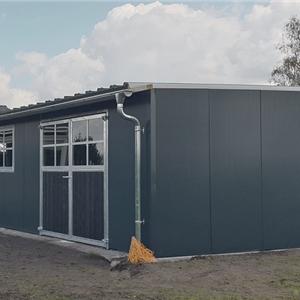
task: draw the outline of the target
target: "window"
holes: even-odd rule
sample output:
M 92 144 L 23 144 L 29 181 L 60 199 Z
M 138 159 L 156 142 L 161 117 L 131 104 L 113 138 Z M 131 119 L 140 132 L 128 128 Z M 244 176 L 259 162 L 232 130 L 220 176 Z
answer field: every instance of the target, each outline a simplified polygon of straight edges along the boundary
M 69 166 L 69 123 L 58 123 L 60 124 L 47 125 L 43 127 L 43 166 L 49 167 Z
M 104 167 L 104 121 L 101 116 L 97 115 L 55 122 L 42 125 L 42 165 L 47 168 L 66 167 L 75 167 L 76 169 L 87 168 L 91 167 L 96 169 Z
M 12 128 L 0 128 L 0 172 L 13 172 L 14 170 L 14 129 Z
M 72 122 L 72 136 L 73 158 L 73 166 L 98 166 L 104 164 L 104 123 L 102 118 L 93 118 L 91 119 L 87 119 L 75 121 Z

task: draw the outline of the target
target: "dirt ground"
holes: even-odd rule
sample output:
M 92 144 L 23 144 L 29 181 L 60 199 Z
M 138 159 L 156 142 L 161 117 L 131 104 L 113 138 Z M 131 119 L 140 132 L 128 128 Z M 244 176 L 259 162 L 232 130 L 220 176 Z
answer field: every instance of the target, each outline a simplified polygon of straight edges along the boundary
M 193 300 L 200 299 L 300 299 L 300 250 L 295 250 L 287 252 L 236 256 L 222 256 L 198 259 L 173 263 L 161 263 L 139 266 L 125 266 L 116 270 L 111 270 L 110 265 L 99 257 L 91 254 L 86 254 L 66 248 L 39 241 L 0 234 L 0 299 L 127 299 L 173 299 L 177 300 L 189 299 Z

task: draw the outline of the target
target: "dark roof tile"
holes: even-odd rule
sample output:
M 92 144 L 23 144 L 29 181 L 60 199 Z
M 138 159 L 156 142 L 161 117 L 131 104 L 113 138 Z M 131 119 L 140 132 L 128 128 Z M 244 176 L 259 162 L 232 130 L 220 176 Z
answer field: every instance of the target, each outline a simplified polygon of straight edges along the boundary
M 2 113 L 6 113 L 11 110 L 6 106 L 4 105 L 0 105 L 0 114 Z
M 5 106 L 1 105 L 0 106 L 0 116 L 3 115 L 8 115 L 13 112 L 13 113 L 18 112 L 29 110 L 37 107 L 50 106 L 54 104 L 65 102 L 71 102 L 78 99 L 88 97 L 95 95 L 99 95 L 108 93 L 128 88 L 128 83 L 124 83 L 123 85 L 112 85 L 108 88 L 102 88 L 104 87 L 99 88 L 95 91 L 85 91 L 85 93 L 77 93 L 72 96 L 64 96 L 64 98 L 56 98 L 53 100 L 47 100 L 43 102 L 38 102 L 34 104 L 30 104 L 27 106 L 23 106 L 16 108 L 10 109 Z

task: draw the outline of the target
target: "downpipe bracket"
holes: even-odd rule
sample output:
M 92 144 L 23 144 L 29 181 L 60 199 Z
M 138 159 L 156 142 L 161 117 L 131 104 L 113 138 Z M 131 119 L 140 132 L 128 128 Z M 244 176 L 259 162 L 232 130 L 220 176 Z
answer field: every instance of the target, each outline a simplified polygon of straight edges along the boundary
M 135 220 L 136 225 L 137 224 L 141 224 L 144 225 L 145 224 L 145 220 L 144 219 L 142 220 Z
M 140 131 L 143 135 L 145 132 L 145 127 L 141 126 L 135 126 L 135 131 L 138 132 Z

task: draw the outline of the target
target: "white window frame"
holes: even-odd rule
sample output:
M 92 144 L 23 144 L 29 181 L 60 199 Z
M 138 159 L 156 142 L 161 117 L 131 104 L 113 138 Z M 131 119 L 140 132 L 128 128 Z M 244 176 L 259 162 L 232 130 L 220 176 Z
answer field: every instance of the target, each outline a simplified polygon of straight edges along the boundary
M 71 156 L 72 161 L 70 162 L 72 165 L 74 170 L 75 169 L 81 170 L 84 169 L 92 169 L 104 171 L 105 165 L 104 167 L 105 161 L 105 131 L 105 127 L 104 125 L 103 132 L 103 136 L 102 140 L 97 140 L 89 141 L 88 138 L 88 122 L 89 120 L 100 119 L 103 117 L 103 114 L 94 115 L 81 117 L 73 118 L 71 124 L 71 132 L 72 130 L 71 137 L 71 152 L 72 158 Z M 103 144 L 104 154 L 104 159 L 103 164 L 97 165 L 90 165 L 89 162 L 89 156 L 88 152 L 89 148 L 88 148 L 90 144 L 99 144 L 97 143 Z M 80 142 L 74 142 L 73 139 L 73 123 L 77 121 L 83 121 L 87 122 L 86 127 L 86 141 Z M 84 165 L 74 165 L 73 148 L 73 147 L 77 145 L 85 145 L 86 147 L 86 164 Z
M 43 139 L 41 139 L 41 143 L 43 151 L 42 152 L 42 164 L 43 168 L 56 169 L 67 169 L 70 165 L 70 151 L 69 142 L 67 143 L 57 143 L 56 137 L 57 129 L 56 131 L 57 125 L 66 124 L 68 124 L 68 141 L 70 138 L 70 132 L 71 128 L 69 120 L 62 120 L 60 121 L 45 123 L 42 128 L 49 126 L 54 126 L 54 144 L 45 144 L 43 143 Z M 67 165 L 57 166 L 57 154 L 56 150 L 58 146 L 59 147 L 61 146 L 67 146 L 68 148 L 68 163 Z M 44 149 L 47 148 L 54 148 L 54 165 L 52 166 L 45 166 L 44 163 Z
M 5 127 L 0 127 L 0 134 L 2 134 L 6 131 L 12 131 L 12 148 L 7 149 L 10 150 L 12 150 L 12 166 L 10 167 L 6 167 L 5 164 L 5 156 L 2 154 L 4 153 L 0 151 L 1 155 L 3 155 L 3 162 L 4 166 L 0 166 L 0 173 L 12 173 L 14 172 L 15 164 L 15 127 L 13 126 L 3 126 Z

